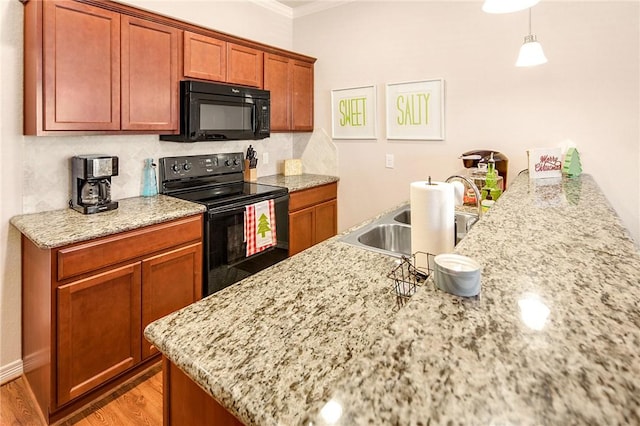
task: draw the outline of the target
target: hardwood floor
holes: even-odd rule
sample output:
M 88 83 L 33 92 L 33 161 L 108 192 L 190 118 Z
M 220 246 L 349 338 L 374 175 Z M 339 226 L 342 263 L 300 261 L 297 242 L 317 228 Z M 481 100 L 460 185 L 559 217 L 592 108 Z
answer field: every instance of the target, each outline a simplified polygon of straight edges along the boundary
M 56 424 L 66 426 L 74 425 L 83 426 L 162 426 L 162 376 L 161 365 L 158 364 L 133 381 L 125 384 L 109 395 Z M 0 426 L 41 426 L 46 424 L 40 415 L 34 399 L 23 378 L 23 376 L 0 387 Z

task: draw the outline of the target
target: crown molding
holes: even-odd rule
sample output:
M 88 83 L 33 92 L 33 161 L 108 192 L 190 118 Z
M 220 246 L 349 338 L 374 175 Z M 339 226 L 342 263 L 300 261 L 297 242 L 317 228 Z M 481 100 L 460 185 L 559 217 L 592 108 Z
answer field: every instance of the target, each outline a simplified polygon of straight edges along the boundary
M 287 17 L 293 19 L 294 16 L 292 8 L 285 5 L 275 0 L 248 0 L 251 2 L 264 8 L 272 11 Z
M 356 1 L 357 0 L 317 0 L 307 4 L 294 8 L 289 7 L 275 0 L 248 0 L 253 3 L 292 19 L 308 15 Z
M 296 18 L 316 13 L 332 8 L 356 1 L 357 0 L 317 0 L 313 2 L 293 9 L 293 18 Z

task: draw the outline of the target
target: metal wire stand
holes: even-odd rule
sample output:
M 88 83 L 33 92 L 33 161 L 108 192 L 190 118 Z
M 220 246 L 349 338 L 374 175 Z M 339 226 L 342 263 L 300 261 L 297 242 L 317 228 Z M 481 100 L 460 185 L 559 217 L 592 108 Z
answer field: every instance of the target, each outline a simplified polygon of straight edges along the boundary
M 408 302 L 410 297 L 414 295 L 417 290 L 417 286 L 422 285 L 431 274 L 432 271 L 429 265 L 430 257 L 435 257 L 431 253 L 417 252 L 410 257 L 402 256 L 400 262 L 387 276 L 393 280 L 394 290 L 398 307 L 402 307 Z M 418 264 L 427 266 L 417 266 Z

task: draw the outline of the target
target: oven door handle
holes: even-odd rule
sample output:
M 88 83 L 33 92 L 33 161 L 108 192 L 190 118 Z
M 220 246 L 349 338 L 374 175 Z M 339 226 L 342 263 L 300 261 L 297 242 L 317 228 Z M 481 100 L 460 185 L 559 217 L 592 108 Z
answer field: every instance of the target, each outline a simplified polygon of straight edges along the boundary
M 275 204 L 281 201 L 289 199 L 289 195 L 287 192 L 286 194 L 276 197 L 272 195 L 268 195 L 263 197 L 253 198 L 250 200 L 244 200 L 233 204 L 222 206 L 208 210 L 208 214 L 210 217 L 219 214 L 226 214 L 230 212 L 237 211 L 244 208 L 246 213 L 246 206 L 258 203 L 264 201 L 273 199 Z

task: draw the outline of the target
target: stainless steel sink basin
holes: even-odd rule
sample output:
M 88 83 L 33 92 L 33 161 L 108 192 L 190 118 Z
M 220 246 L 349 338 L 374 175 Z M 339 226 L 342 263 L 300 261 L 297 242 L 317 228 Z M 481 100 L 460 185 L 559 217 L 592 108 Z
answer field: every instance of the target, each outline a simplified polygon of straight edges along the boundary
M 394 220 L 401 223 L 410 225 L 411 223 L 411 212 L 409 207 L 407 207 L 399 213 L 395 216 L 394 215 Z
M 379 224 L 363 233 L 358 236 L 358 241 L 367 246 L 383 250 L 407 255 L 411 253 L 411 227 L 398 224 Z
M 372 251 L 396 257 L 411 255 L 411 212 L 409 206 L 404 206 L 381 217 L 366 225 L 343 236 L 340 240 L 348 244 Z M 455 244 L 459 243 L 466 235 L 474 224 L 478 221 L 478 215 L 473 213 L 455 211 L 455 231 L 456 237 Z

